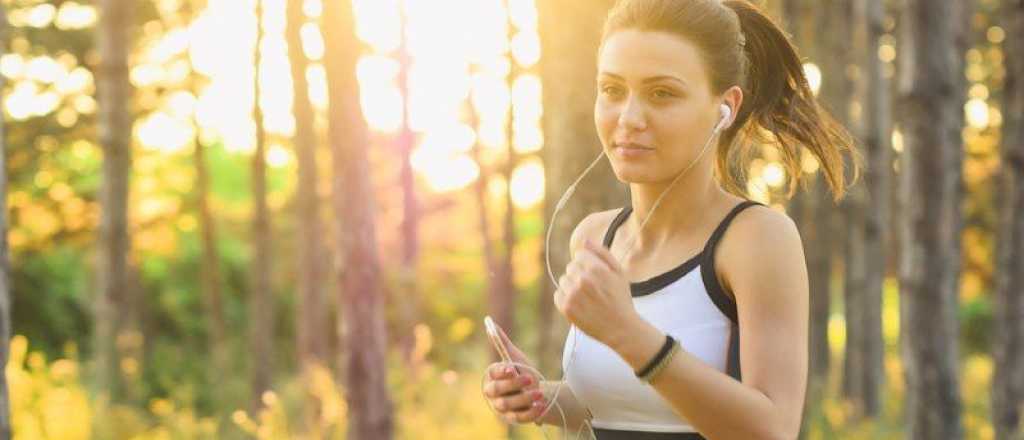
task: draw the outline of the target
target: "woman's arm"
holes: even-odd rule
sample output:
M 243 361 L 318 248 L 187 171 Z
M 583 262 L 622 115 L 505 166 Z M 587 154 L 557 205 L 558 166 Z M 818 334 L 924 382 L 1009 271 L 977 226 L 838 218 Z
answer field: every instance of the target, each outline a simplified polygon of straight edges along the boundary
M 736 298 L 739 317 L 742 383 L 714 368 L 684 350 L 679 350 L 651 384 L 677 412 L 708 438 L 718 440 L 741 439 L 795 439 L 799 431 L 807 376 L 808 348 L 808 289 L 806 267 L 799 235 L 792 221 L 783 214 L 765 209 L 750 209 L 758 215 L 738 216 L 731 229 L 733 248 L 728 250 L 728 241 L 722 241 L 720 248 L 723 274 Z M 665 338 L 665 334 L 642 319 L 631 322 L 608 344 L 635 370 L 639 370 L 657 353 Z
M 557 397 L 557 403 L 565 414 L 565 428 L 574 433 L 587 421 L 591 418 L 589 411 L 580 403 L 568 385 L 561 381 L 542 381 L 541 387 L 547 400 L 554 396 L 556 388 L 560 382 L 562 385 Z M 552 406 L 540 421 L 542 423 L 562 427 L 563 422 L 561 414 L 556 407 Z

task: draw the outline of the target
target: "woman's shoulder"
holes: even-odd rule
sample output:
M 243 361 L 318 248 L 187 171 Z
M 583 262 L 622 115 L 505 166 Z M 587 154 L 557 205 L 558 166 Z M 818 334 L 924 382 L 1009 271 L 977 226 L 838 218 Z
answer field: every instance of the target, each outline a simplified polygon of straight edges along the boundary
M 715 257 L 720 280 L 727 289 L 738 277 L 764 276 L 766 272 L 781 272 L 806 271 L 802 241 L 795 221 L 783 210 L 763 205 L 755 205 L 747 208 L 736 215 L 718 244 Z
M 784 235 L 798 233 L 795 221 L 785 212 L 781 209 L 758 203 L 746 208 L 736 215 L 728 228 L 731 234 L 754 240 L 758 243 L 765 240 L 770 240 L 780 234 Z

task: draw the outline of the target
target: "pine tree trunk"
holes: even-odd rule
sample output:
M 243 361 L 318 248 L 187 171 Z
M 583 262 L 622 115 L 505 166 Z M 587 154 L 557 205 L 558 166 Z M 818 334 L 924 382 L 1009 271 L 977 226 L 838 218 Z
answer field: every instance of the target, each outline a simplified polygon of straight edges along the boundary
M 308 61 L 304 53 L 301 38 L 301 28 L 306 21 L 301 0 L 288 0 L 286 6 L 286 36 L 293 89 L 293 111 L 295 119 L 295 132 L 293 142 L 298 165 L 298 183 L 295 195 L 297 207 L 296 217 L 299 235 L 299 249 L 296 264 L 298 278 L 296 323 L 297 349 L 301 373 L 307 390 L 313 390 L 312 376 L 314 367 L 326 367 L 327 358 L 326 345 L 328 307 L 324 298 L 324 271 L 327 254 L 323 244 L 323 228 L 320 221 L 319 210 L 318 174 L 316 162 L 317 137 L 314 128 L 314 112 L 309 97 L 309 90 L 306 75 Z M 307 391 L 304 407 L 305 428 L 308 433 L 317 433 L 320 413 L 319 402 L 311 392 Z
M 210 187 L 210 179 L 205 152 L 207 147 L 202 144 L 198 131 L 200 126 L 196 123 L 194 158 L 197 176 L 196 187 L 197 206 L 202 245 L 202 263 L 201 272 L 203 295 L 209 334 L 209 348 L 214 362 L 212 376 L 219 381 L 227 370 L 228 350 L 226 337 L 221 286 L 222 282 L 219 254 L 217 248 L 217 236 L 216 227 L 209 201 Z
M 515 148 L 514 122 L 516 109 L 514 105 L 515 100 L 510 100 L 510 105 L 506 123 L 506 156 L 502 172 L 503 178 L 506 183 L 504 193 L 504 208 L 502 236 L 502 258 L 500 264 L 497 294 L 494 303 L 494 318 L 503 328 L 512 341 L 517 339 L 515 312 L 515 304 L 517 293 L 514 283 L 514 252 L 516 243 L 515 226 L 515 209 L 512 197 L 512 188 L 511 181 L 513 172 L 517 163 L 517 154 Z M 510 67 L 506 80 L 509 90 L 514 90 L 514 82 L 522 71 L 511 51 L 511 44 L 507 54 Z M 507 16 L 507 41 L 511 42 L 514 35 L 514 25 L 511 14 Z M 510 7 L 509 1 L 505 0 L 502 5 L 507 11 Z
M 544 216 L 545 226 L 550 221 L 556 204 L 566 189 L 602 150 L 594 125 L 593 106 L 596 96 L 596 54 L 600 39 L 603 21 L 614 0 L 565 0 L 557 2 L 544 1 L 537 4 L 540 35 L 542 48 L 541 77 L 544 87 L 542 122 L 545 142 L 542 154 L 545 177 L 545 197 Z M 550 252 L 551 266 L 555 279 L 559 277 L 568 263 L 570 234 L 578 223 L 591 212 L 625 206 L 628 190 L 616 179 L 609 165 L 598 164 L 559 213 L 551 232 Z M 555 319 L 553 300 L 554 285 L 548 276 L 542 248 L 541 261 L 544 276 L 538 301 L 540 330 L 537 359 L 544 374 L 556 374 L 561 344 L 555 344 L 556 334 L 565 335 L 568 325 L 564 321 Z
M 260 107 L 261 83 L 259 76 L 261 57 L 260 46 L 256 44 L 254 50 L 254 101 L 253 114 L 256 130 L 255 140 L 256 146 L 251 163 L 253 203 L 254 209 L 252 229 L 253 253 L 249 307 L 249 337 L 251 368 L 252 373 L 250 408 L 255 415 L 262 406 L 262 394 L 270 389 L 272 366 L 272 339 L 274 332 L 273 303 L 270 274 L 270 234 L 269 215 L 266 197 L 265 131 L 263 121 L 263 113 Z M 256 43 L 261 42 L 263 35 L 263 16 L 262 0 L 256 0 Z
M 858 185 L 850 189 L 848 196 L 841 204 L 846 232 L 844 247 L 844 308 L 846 335 L 842 387 L 845 398 L 852 402 L 858 413 L 862 414 L 865 407 L 864 384 L 866 361 L 865 345 L 867 338 L 865 324 L 868 303 L 865 290 L 867 268 L 865 238 L 866 209 L 868 196 L 864 185 Z M 865 6 L 863 2 L 849 1 L 843 9 L 852 18 L 842 34 L 849 35 L 852 42 L 846 46 L 853 56 L 845 62 L 847 66 L 855 65 L 867 52 L 865 32 Z M 862 109 L 867 103 L 868 84 L 862 73 L 850 79 L 850 87 Z M 851 113 L 847 122 L 857 137 L 863 139 L 867 130 L 864 112 L 859 115 Z
M 904 128 L 905 147 L 902 165 L 901 193 L 906 211 L 902 214 L 901 305 L 902 356 L 906 383 L 908 439 L 958 439 L 963 437 L 961 418 L 962 407 L 957 372 L 958 347 L 957 298 L 959 268 L 960 182 L 959 155 L 962 148 L 960 114 L 963 110 L 959 77 L 963 75 L 962 66 L 958 65 L 955 43 L 956 19 L 954 0 L 910 0 L 904 10 L 905 17 L 902 37 L 908 41 L 900 59 L 908 64 L 899 84 L 901 100 L 901 124 Z
M 1021 413 L 1024 409 L 1024 216 L 1019 215 L 1024 211 L 1024 60 L 1019 56 L 1010 56 L 1006 58 L 1006 71 L 1003 93 L 1002 112 L 1004 116 L 1001 152 L 1002 160 L 1000 198 L 1000 226 L 998 232 L 997 276 L 993 309 L 995 313 L 994 346 L 995 369 L 992 388 L 993 425 L 997 439 L 1022 438 Z M 1024 0 L 1012 0 L 1004 3 L 1002 12 L 1003 24 L 1007 37 L 1004 41 L 1003 54 L 1024 54 L 1024 42 L 1016 36 L 1024 34 Z
M 206 148 L 201 139 L 201 127 L 197 116 L 193 116 L 193 125 L 195 129 L 194 146 L 194 161 L 196 173 L 196 184 L 195 191 L 198 226 L 201 236 L 201 278 L 203 305 L 209 334 L 207 344 L 213 363 L 209 376 L 212 383 L 220 383 L 224 378 L 229 368 L 228 364 L 229 356 L 223 307 L 222 278 L 219 253 L 217 249 L 217 230 L 209 202 L 210 188 L 210 175 L 206 157 Z M 190 64 L 192 72 L 192 92 L 195 97 L 200 95 L 200 74 L 196 72 L 194 66 Z M 193 10 L 192 19 L 198 18 L 201 10 L 206 7 L 204 2 L 197 2 L 192 5 Z
M 103 0 L 98 3 L 99 21 L 97 28 L 97 45 L 100 61 L 96 75 L 99 113 L 97 123 L 100 144 L 104 155 L 102 168 L 103 178 L 100 190 L 101 215 L 98 242 L 97 293 L 94 312 L 95 383 L 100 392 L 106 392 L 115 400 L 120 393 L 118 352 L 114 343 L 121 324 L 120 315 L 124 305 L 128 300 L 128 254 L 130 250 L 127 216 L 127 205 L 131 156 L 131 143 L 132 117 L 129 111 L 131 89 L 128 78 L 129 26 L 133 2 L 122 0 Z
M 501 270 L 495 245 L 491 235 L 491 219 L 488 189 L 493 167 L 489 164 L 484 162 L 483 154 L 483 147 L 478 139 L 471 148 L 471 156 L 481 171 L 474 184 L 474 194 L 476 203 L 479 231 L 486 274 L 485 293 L 486 291 L 488 314 L 503 328 L 508 324 L 504 317 L 499 316 L 500 288 L 502 277 L 498 275 Z M 479 118 L 478 109 L 473 108 L 470 114 L 470 123 L 474 130 L 479 130 Z M 490 350 L 491 362 L 497 362 L 502 359 L 496 350 Z
M 882 0 L 867 0 L 865 15 L 866 34 L 865 69 L 867 84 L 866 104 L 864 114 L 866 118 L 865 145 L 868 165 L 864 175 L 868 193 L 863 219 L 865 271 L 863 295 L 862 358 L 861 380 L 864 415 L 870 417 L 878 416 L 880 410 L 880 394 L 884 379 L 884 342 L 882 332 L 882 307 L 883 283 L 886 272 L 889 213 L 890 175 L 892 170 L 890 121 L 891 113 L 889 106 L 890 87 L 884 75 L 884 66 L 877 53 L 884 30 L 885 11 Z
M 7 235 L 7 196 L 6 145 L 4 123 L 0 119 L 0 206 L 6 207 L 0 210 L 0 370 L 4 370 L 8 362 L 11 333 L 11 308 L 9 275 L 10 271 Z M 6 374 L 0 374 L 0 439 L 10 439 L 12 434 L 11 409 Z M 0 4 L 0 41 L 7 42 L 8 26 L 5 9 Z M 4 85 L 4 79 L 0 77 L 0 90 Z M 0 108 L 4 101 L 0 96 Z M 0 57 L 4 52 L 1 46 L 0 51 Z
M 791 212 L 798 223 L 805 246 L 804 251 L 808 261 L 810 293 L 810 331 L 809 340 L 810 358 L 809 391 L 806 396 L 805 411 L 817 409 L 828 376 L 830 361 L 830 352 L 827 331 L 831 305 L 830 278 L 834 243 L 830 229 L 832 209 L 820 175 L 807 176 L 811 181 L 806 191 L 798 192 L 792 201 Z M 833 79 L 825 81 L 820 91 L 820 100 L 842 121 L 847 106 L 843 104 L 849 97 L 835 92 L 844 84 L 844 51 L 834 48 L 836 38 L 829 38 L 818 44 L 805 32 L 816 24 L 809 19 L 816 18 L 819 26 L 828 26 L 836 15 L 837 3 L 816 10 L 808 7 L 804 0 L 786 0 L 781 5 L 788 31 L 802 56 L 810 55 L 810 61 L 817 63 L 822 70 L 825 77 Z
M 400 66 L 398 82 L 403 101 L 403 122 L 397 141 L 397 145 L 401 163 L 400 179 L 403 198 L 402 243 L 403 249 L 400 279 L 399 283 L 402 299 L 395 304 L 399 311 L 401 325 L 399 338 L 401 350 L 407 363 L 411 363 L 411 357 L 415 344 L 414 328 L 419 320 L 421 298 L 417 290 L 416 276 L 419 251 L 418 227 L 422 213 L 417 198 L 414 174 L 411 163 L 411 155 L 416 138 L 409 121 L 410 113 L 409 72 L 412 64 L 407 39 L 408 19 L 404 8 L 400 8 L 402 36 L 399 50 Z
M 330 107 L 328 137 L 334 156 L 333 206 L 338 222 L 339 303 L 345 316 L 339 319 L 341 336 L 344 347 L 342 363 L 344 371 L 343 383 L 349 410 L 347 439 L 389 439 L 393 437 L 393 408 L 387 386 L 386 343 L 387 339 L 383 307 L 383 293 L 374 217 L 375 208 L 367 158 L 368 130 L 360 105 L 359 86 L 356 77 L 356 64 L 361 48 L 355 34 L 353 9 L 350 1 L 324 2 L 322 21 L 325 40 L 325 59 Z

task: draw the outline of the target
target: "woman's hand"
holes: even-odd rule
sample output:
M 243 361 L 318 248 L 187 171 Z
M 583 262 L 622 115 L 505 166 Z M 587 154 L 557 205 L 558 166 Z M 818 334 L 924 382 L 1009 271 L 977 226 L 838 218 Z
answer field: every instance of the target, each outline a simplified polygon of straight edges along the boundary
M 540 378 L 531 370 L 524 368 L 517 368 L 511 364 L 503 362 L 489 364 L 487 369 L 483 392 L 485 396 L 504 421 L 511 424 L 535 422 L 539 418 L 547 405 L 547 401 L 540 386 Z M 510 358 L 514 362 L 532 366 L 532 364 L 522 351 L 511 342 L 503 330 L 498 326 L 498 333 L 509 354 Z
M 586 239 L 583 246 L 566 268 L 566 273 L 559 279 L 559 287 L 554 296 L 554 301 L 557 308 L 569 321 L 585 333 L 608 346 L 613 347 L 640 318 L 633 305 L 630 284 L 617 260 L 607 249 Z

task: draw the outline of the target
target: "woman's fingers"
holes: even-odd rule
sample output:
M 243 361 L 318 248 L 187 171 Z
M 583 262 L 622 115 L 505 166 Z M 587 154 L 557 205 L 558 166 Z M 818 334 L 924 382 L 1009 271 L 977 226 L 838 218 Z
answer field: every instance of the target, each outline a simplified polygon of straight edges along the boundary
M 508 369 L 509 366 L 505 363 L 501 362 L 496 362 L 489 365 L 487 369 L 488 374 L 490 379 L 501 379 L 506 377 L 510 375 Z
M 533 402 L 543 398 L 542 392 L 538 389 L 525 389 L 521 392 L 504 397 L 499 397 L 493 400 L 495 409 L 501 412 L 524 412 L 529 410 Z
M 536 382 L 533 377 L 526 375 L 522 375 L 517 377 L 513 377 L 506 379 L 494 379 L 487 382 L 484 387 L 484 394 L 490 398 L 497 398 L 518 392 L 522 389 L 528 387 L 532 388 L 537 386 Z
M 520 375 L 516 376 L 512 374 L 507 363 L 493 363 L 487 367 L 487 379 L 484 386 L 484 394 L 492 403 L 494 409 L 500 413 L 502 419 L 510 424 L 531 422 L 536 420 L 542 413 L 547 403 L 536 379 L 530 375 Z
M 502 418 L 508 423 L 526 423 L 535 421 L 540 417 L 544 410 L 547 402 L 543 400 L 533 401 L 527 409 L 520 411 L 507 412 L 502 414 Z

